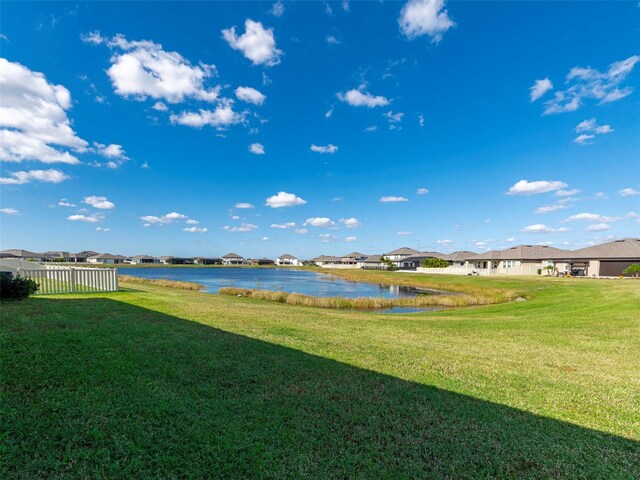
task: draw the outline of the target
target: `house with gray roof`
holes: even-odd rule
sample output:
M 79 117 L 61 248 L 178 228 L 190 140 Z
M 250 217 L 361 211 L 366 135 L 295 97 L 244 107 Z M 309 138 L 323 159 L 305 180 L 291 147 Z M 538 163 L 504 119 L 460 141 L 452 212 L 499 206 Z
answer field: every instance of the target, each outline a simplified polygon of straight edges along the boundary
M 567 253 L 566 257 L 573 270 L 583 269 L 586 276 L 606 277 L 612 277 L 622 275 L 624 270 L 632 264 L 636 263 L 640 264 L 640 238 L 626 238 L 617 240 L 572 251 Z
M 407 247 L 402 247 L 397 249 L 390 252 L 384 254 L 385 257 L 392 261 L 396 261 L 420 253 L 420 252 L 411 248 Z
M 289 254 L 283 254 L 277 258 L 275 262 L 277 266 L 302 266 L 303 262 L 294 256 Z
M 124 263 L 127 257 L 120 255 L 115 255 L 107 253 L 105 253 L 86 258 L 88 263 L 101 264 L 120 264 Z
M 228 253 L 222 257 L 222 264 L 225 265 L 242 265 L 244 262 L 244 258 L 241 256 L 235 253 Z
M 128 263 L 135 264 L 153 264 L 158 263 L 161 261 L 157 258 L 152 256 L 146 255 L 137 255 L 128 259 Z
M 41 261 L 47 257 L 47 255 L 40 253 L 32 252 L 27 250 L 19 249 L 8 249 L 0 251 L 0 258 L 18 258 L 26 260 Z
M 438 252 L 419 252 L 392 262 L 400 269 L 405 270 L 414 270 L 421 266 L 421 261 L 432 258 L 442 258 L 444 255 Z

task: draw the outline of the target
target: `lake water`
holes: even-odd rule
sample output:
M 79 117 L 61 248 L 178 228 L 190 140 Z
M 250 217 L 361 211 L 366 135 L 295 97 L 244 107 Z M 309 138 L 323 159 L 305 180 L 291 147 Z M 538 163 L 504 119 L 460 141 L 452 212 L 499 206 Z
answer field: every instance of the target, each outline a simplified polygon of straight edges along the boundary
M 347 298 L 366 297 L 380 297 L 389 298 L 410 297 L 419 294 L 439 293 L 441 292 L 419 290 L 411 287 L 393 286 L 348 281 L 334 275 L 300 270 L 277 268 L 227 268 L 223 267 L 209 268 L 184 268 L 158 267 L 146 268 L 129 267 L 119 269 L 119 273 L 152 279 L 164 279 L 193 282 L 203 285 L 206 291 L 212 293 L 217 293 L 220 288 L 227 287 L 281 291 L 304 294 L 320 297 L 343 297 Z

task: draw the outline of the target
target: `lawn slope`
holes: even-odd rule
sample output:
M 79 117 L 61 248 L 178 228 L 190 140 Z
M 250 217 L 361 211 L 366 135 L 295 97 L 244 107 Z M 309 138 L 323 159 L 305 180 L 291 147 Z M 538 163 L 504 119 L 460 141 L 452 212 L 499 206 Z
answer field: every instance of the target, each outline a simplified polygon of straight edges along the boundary
M 640 282 L 575 279 L 506 279 L 431 277 L 375 272 L 376 281 L 399 279 L 440 288 L 453 284 L 519 291 L 528 301 L 420 314 L 393 316 L 361 312 L 325 310 L 141 284 L 124 283 L 125 292 L 36 298 L 1 306 L 0 474 L 6 478 L 62 477 L 363 478 L 635 478 L 640 477 L 640 314 Z

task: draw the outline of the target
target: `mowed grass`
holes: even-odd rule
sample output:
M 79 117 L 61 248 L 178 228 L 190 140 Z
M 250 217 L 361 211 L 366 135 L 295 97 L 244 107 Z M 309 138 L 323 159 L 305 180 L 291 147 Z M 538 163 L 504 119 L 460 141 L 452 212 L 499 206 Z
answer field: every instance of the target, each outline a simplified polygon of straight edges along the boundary
M 124 283 L 125 292 L 36 298 L 1 305 L 1 476 L 5 478 L 505 478 L 640 478 L 640 282 L 580 279 L 431 277 L 383 272 L 347 272 L 342 275 L 387 283 L 409 282 L 440 289 L 504 289 L 524 295 L 528 301 L 407 315 L 320 309 L 251 299 L 214 295 L 147 284 Z

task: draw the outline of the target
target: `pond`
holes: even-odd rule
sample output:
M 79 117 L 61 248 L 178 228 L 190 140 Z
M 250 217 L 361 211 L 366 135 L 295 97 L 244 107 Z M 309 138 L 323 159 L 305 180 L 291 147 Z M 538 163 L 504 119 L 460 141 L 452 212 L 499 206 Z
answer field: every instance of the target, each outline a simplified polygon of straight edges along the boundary
M 342 297 L 346 298 L 369 297 L 397 298 L 404 297 L 410 297 L 420 294 L 436 294 L 443 293 L 431 290 L 422 290 L 411 287 L 382 285 L 369 283 L 349 281 L 334 275 L 301 270 L 277 268 L 233 268 L 218 267 L 212 268 L 156 267 L 150 268 L 129 267 L 119 269 L 119 273 L 151 279 L 163 279 L 192 282 L 203 285 L 206 292 L 217 293 L 220 288 L 227 287 L 281 291 L 304 294 L 319 297 Z

